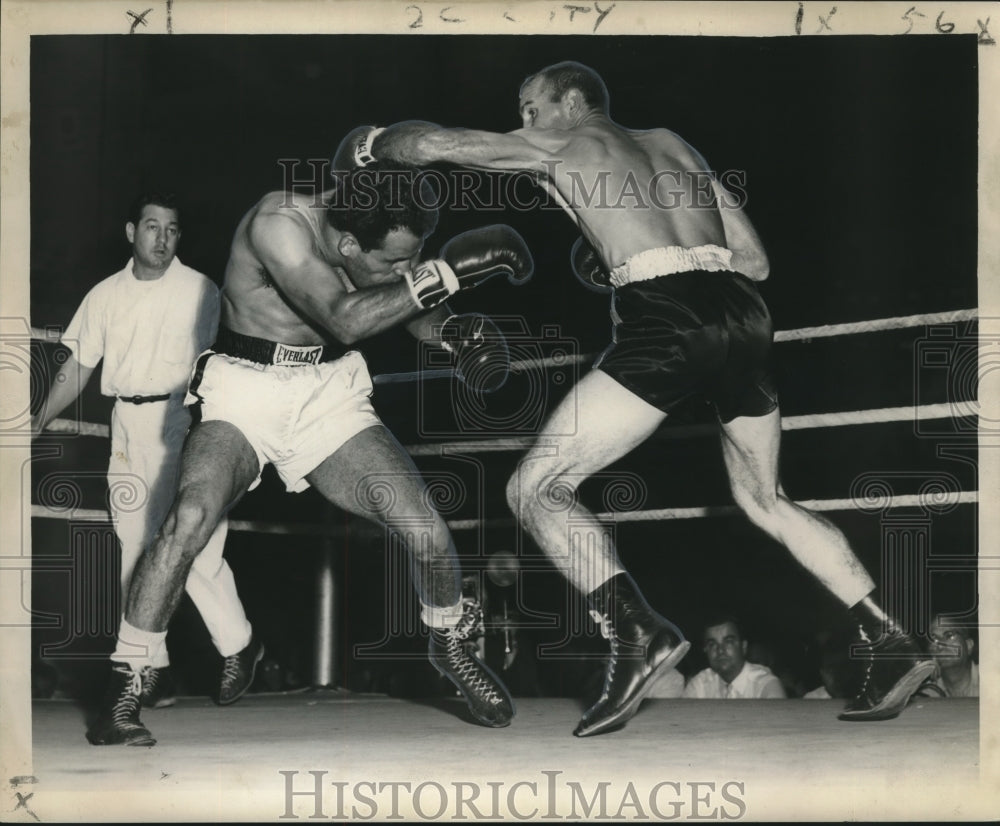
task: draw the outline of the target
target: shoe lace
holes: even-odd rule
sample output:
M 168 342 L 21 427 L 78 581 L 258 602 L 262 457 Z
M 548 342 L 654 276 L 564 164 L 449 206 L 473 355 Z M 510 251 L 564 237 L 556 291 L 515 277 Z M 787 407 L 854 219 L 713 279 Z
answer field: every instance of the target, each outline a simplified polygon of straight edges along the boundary
M 141 683 L 142 687 L 141 692 L 144 696 L 151 696 L 155 694 L 161 673 L 159 669 L 149 666 L 145 666 L 141 671 Z
M 608 662 L 605 673 L 605 677 L 600 700 L 606 700 L 610 695 L 611 686 L 613 681 L 619 653 L 618 638 L 613 623 L 609 614 L 590 609 L 589 613 L 592 618 L 599 626 L 601 634 L 609 642 L 610 650 Z
M 142 690 L 142 673 L 129 669 L 129 676 L 123 681 L 119 695 L 113 707 L 111 716 L 114 723 L 117 727 L 126 727 L 138 725 L 137 717 L 140 704 L 140 694 Z
M 466 600 L 463 614 L 456 626 L 445 633 L 445 656 L 450 668 L 462 682 L 470 685 L 476 694 L 483 697 L 491 704 L 500 704 L 502 699 L 496 688 L 476 659 L 471 656 L 466 649 L 465 643 L 482 621 L 482 610 L 477 601 Z
M 862 642 L 868 644 L 869 648 L 869 652 L 866 657 L 866 663 L 865 670 L 860 687 L 854 699 L 860 699 L 864 697 L 867 692 L 871 679 L 874 663 L 874 655 L 871 648 L 872 641 L 863 626 L 859 626 L 859 635 Z
M 223 685 L 227 688 L 239 678 L 241 671 L 239 653 L 224 657 L 221 680 Z

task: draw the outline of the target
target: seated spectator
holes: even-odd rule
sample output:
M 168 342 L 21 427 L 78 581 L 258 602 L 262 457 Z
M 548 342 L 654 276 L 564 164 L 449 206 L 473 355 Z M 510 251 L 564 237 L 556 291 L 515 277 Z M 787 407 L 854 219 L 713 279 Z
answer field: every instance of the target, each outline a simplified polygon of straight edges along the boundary
M 742 634 L 738 621 L 731 617 L 720 617 L 706 625 L 703 634 L 703 649 L 710 666 L 691 677 L 684 689 L 683 696 L 687 698 L 714 699 L 762 699 L 785 698 L 786 694 L 781 682 L 768 667 L 747 661 L 746 657 L 748 642 Z
M 929 632 L 930 639 L 929 652 L 934 658 L 937 668 L 936 674 L 923 685 L 919 692 L 925 696 L 964 697 L 979 697 L 979 669 L 974 657 L 975 639 L 972 627 L 943 614 L 938 614 L 933 617 Z

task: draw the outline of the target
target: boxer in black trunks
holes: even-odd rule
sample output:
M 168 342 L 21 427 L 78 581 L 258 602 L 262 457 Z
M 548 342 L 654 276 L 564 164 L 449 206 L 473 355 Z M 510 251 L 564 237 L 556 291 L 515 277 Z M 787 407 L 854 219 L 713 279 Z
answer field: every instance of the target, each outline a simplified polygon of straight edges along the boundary
M 609 536 L 574 496 L 582 481 L 646 441 L 680 400 L 699 393 L 715 402 L 720 417 L 724 458 L 734 499 L 753 522 L 781 543 L 849 609 L 857 624 L 867 667 L 862 687 L 840 716 L 847 721 L 895 718 L 933 668 L 912 638 L 875 603 L 873 581 L 834 524 L 788 500 L 778 478 L 780 414 L 767 363 L 772 336 L 770 317 L 752 282 L 768 277 L 768 256 L 743 209 L 712 174 L 703 158 L 677 135 L 667 129 L 630 130 L 610 120 L 608 92 L 602 79 L 591 68 L 571 62 L 552 65 L 527 78 L 520 90 L 519 109 L 524 127 L 506 135 L 410 121 L 382 129 L 359 127 L 338 147 L 337 162 L 359 165 L 382 159 L 422 165 L 443 161 L 488 170 L 530 171 L 566 209 L 584 235 L 572 254 L 576 271 L 586 282 L 613 287 L 614 341 L 553 414 L 507 487 L 510 506 L 532 537 L 584 596 L 612 646 L 600 700 L 585 713 L 574 734 L 586 736 L 618 728 L 632 716 L 658 675 L 676 664 L 690 646 L 677 629 L 650 608 L 620 562 Z M 592 536 L 570 544 L 570 520 L 575 535 L 587 521 Z

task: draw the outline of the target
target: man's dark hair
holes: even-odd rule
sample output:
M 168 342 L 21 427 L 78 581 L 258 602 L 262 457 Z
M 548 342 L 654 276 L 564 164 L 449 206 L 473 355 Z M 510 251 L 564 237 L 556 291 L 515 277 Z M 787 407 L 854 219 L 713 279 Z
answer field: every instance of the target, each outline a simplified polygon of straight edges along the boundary
M 170 192 L 154 191 L 149 191 L 141 194 L 133 201 L 129 208 L 128 221 L 138 226 L 144 207 L 151 205 L 158 206 L 176 211 L 178 226 L 181 222 L 181 212 L 176 195 Z
M 365 253 L 378 248 L 391 230 L 406 229 L 419 238 L 424 238 L 435 229 L 438 219 L 438 197 L 425 175 L 413 168 L 384 169 L 373 165 L 347 173 L 335 173 L 336 188 L 327 205 L 327 221 L 338 231 L 352 233 Z
M 738 635 L 741 640 L 746 640 L 741 620 L 730 614 L 718 614 L 710 617 L 703 625 L 702 635 L 704 639 L 705 634 L 709 628 L 716 627 L 725 624 L 732 624 L 736 630 Z
M 593 109 L 597 109 L 606 115 L 609 113 L 609 95 L 606 85 L 598 73 L 589 67 L 574 61 L 565 61 L 547 67 L 527 78 L 522 86 L 537 78 L 542 80 L 553 101 L 560 101 L 568 90 L 573 89 L 580 91 L 586 104 Z

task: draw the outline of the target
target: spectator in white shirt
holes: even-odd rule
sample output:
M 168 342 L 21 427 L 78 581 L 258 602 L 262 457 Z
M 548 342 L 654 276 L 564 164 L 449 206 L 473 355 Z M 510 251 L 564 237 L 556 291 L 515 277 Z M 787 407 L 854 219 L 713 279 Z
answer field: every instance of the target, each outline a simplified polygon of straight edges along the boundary
M 780 681 L 767 667 L 749 662 L 746 658 L 748 642 L 744 637 L 738 621 L 732 617 L 721 617 L 708 623 L 703 631 L 703 648 L 710 667 L 697 673 L 687 682 L 683 694 L 684 698 L 713 699 L 762 699 L 785 698 L 786 694 Z

